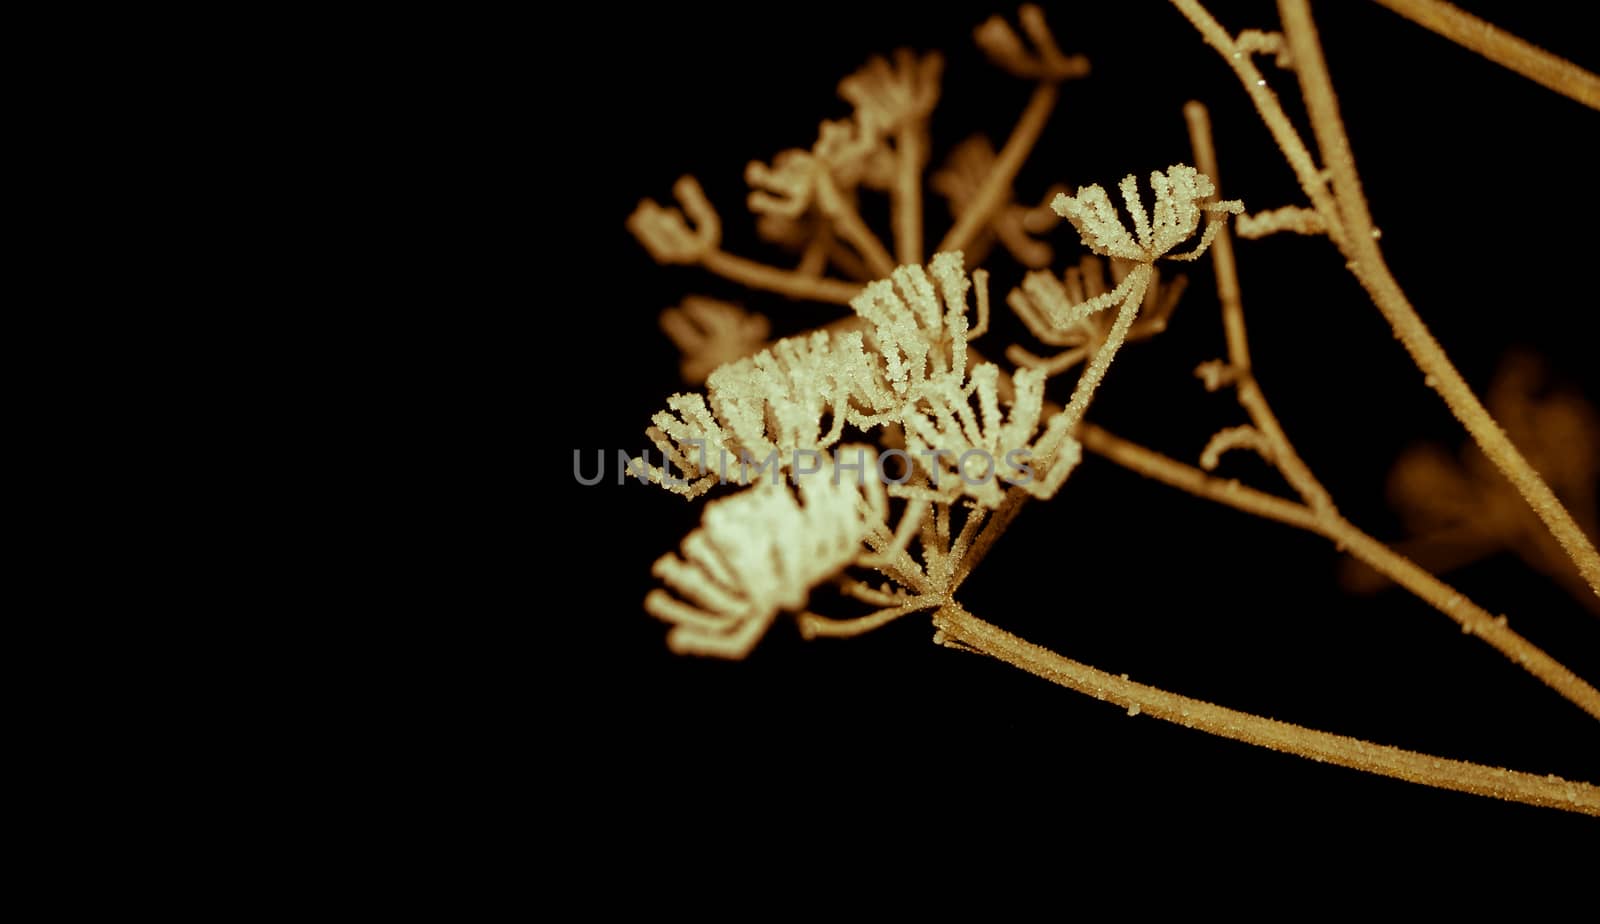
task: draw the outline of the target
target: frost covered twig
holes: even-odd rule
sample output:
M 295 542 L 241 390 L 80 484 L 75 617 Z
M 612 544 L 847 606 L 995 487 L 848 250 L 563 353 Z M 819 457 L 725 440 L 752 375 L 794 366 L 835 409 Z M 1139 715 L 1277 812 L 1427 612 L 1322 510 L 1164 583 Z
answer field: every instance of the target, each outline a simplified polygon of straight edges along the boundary
M 1382 6 L 1551 90 L 1593 109 L 1600 110 L 1600 77 L 1496 27 L 1441 0 L 1375 0 Z
M 1588 783 L 1447 759 L 1363 741 L 1229 709 L 1115 676 L 1034 645 L 972 615 L 954 602 L 938 610 L 934 619 L 938 644 L 986 654 L 1049 681 L 1127 709 L 1129 716 L 1146 715 L 1242 742 L 1415 783 L 1592 815 L 1600 815 L 1600 788 Z

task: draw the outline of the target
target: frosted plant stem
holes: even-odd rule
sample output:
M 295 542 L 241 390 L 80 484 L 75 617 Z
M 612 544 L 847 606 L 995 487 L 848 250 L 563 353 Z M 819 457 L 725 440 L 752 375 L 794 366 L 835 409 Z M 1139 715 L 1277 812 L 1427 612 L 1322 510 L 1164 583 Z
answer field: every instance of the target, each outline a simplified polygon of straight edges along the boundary
M 1234 710 L 1117 677 L 1025 641 L 975 617 L 953 601 L 935 612 L 936 643 L 989 655 L 1049 681 L 1145 715 L 1269 749 L 1430 786 L 1584 814 L 1600 815 L 1600 787 L 1581 781 L 1571 781 L 1442 758 L 1307 728 Z
M 1129 289 L 1118 311 L 1118 315 L 1105 340 L 1096 351 L 1076 384 L 1074 391 L 1062 414 L 1068 422 L 1069 427 L 1076 425 L 1087 409 L 1088 405 L 1130 329 L 1142 304 L 1153 271 L 1149 263 L 1135 266 L 1128 279 Z
M 1170 0 L 1173 4 L 1195 27 L 1205 42 L 1213 47 L 1237 75 L 1243 87 L 1294 173 L 1303 191 L 1327 224 L 1327 234 L 1337 245 L 1342 239 L 1344 233 L 1338 212 L 1328 191 L 1325 178 L 1260 71 L 1255 66 L 1250 55 L 1241 51 L 1230 34 L 1220 25 L 1199 0 Z
M 1345 233 L 1341 247 L 1350 268 L 1392 327 L 1421 371 L 1497 468 L 1507 477 L 1564 548 L 1595 595 L 1600 595 L 1600 554 L 1569 513 L 1477 399 L 1403 293 L 1387 267 L 1377 243 L 1366 202 L 1306 0 L 1278 0 L 1284 31 L 1318 145 L 1333 177 L 1333 189 Z
M 1492 25 L 1442 0 L 1375 0 L 1378 4 L 1425 28 L 1539 84 L 1590 108 L 1600 110 L 1600 77 Z
M 923 243 L 921 179 L 921 165 L 925 157 L 921 126 L 907 124 L 896 132 L 896 152 L 898 156 L 898 168 L 894 192 L 893 231 L 898 262 L 902 265 L 920 265 L 924 262 L 922 252 Z
M 1504 620 L 1495 617 L 1422 568 L 1376 540 L 1331 511 L 1319 512 L 1232 481 L 1217 478 L 1132 442 L 1119 438 L 1092 424 L 1084 423 L 1076 434 L 1086 449 L 1150 478 L 1210 500 L 1320 535 L 1454 620 L 1464 632 L 1478 637 L 1593 717 L 1600 720 L 1600 691 L 1530 642 L 1508 628 Z
M 1083 422 L 1075 433 L 1084 448 L 1148 478 L 1179 488 L 1202 498 L 1226 505 L 1250 514 L 1312 532 L 1319 532 L 1316 512 L 1305 506 L 1244 485 L 1235 480 L 1216 477 L 1115 435 L 1092 423 Z
M 820 278 L 773 267 L 715 249 L 704 256 L 702 263 L 712 273 L 755 289 L 777 293 L 791 298 L 846 305 L 862 290 L 861 285 L 830 278 Z
M 1333 509 L 1332 501 L 1326 490 L 1300 457 L 1285 433 L 1254 377 L 1244 319 L 1241 292 L 1229 229 L 1214 215 L 1207 220 L 1221 224 L 1211 246 L 1231 370 L 1234 374 L 1235 394 L 1256 427 L 1267 439 L 1273 448 L 1272 463 L 1313 510 Z M 1217 198 L 1222 198 L 1220 178 L 1208 113 L 1204 105 L 1189 101 L 1184 110 L 1198 169 L 1211 178 L 1218 189 Z
M 1055 83 L 1047 81 L 1038 85 L 1018 122 L 977 192 L 938 247 L 939 252 L 964 250 L 981 230 L 989 224 L 995 212 L 1004 202 L 1011 185 L 1040 135 L 1058 99 L 1059 91 Z

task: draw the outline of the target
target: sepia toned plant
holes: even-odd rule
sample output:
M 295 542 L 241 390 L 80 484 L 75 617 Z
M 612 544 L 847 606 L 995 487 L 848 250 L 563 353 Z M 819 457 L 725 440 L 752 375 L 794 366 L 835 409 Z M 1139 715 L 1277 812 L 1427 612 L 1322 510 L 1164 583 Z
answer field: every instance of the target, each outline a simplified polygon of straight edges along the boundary
M 1017 180 L 1055 105 L 1061 83 L 1088 75 L 1088 59 L 1063 53 L 1039 6 L 1023 5 L 1015 23 L 991 17 L 975 29 L 978 48 L 1006 74 L 1035 84 L 1026 107 L 1000 150 L 981 134 L 963 140 L 930 176 L 932 124 L 946 59 L 905 50 L 872 59 L 837 85 L 851 115 L 821 124 L 815 144 L 747 163 L 744 175 L 758 236 L 798 257 L 792 267 L 769 265 L 724 251 L 721 218 L 694 176 L 673 184 L 674 208 L 643 199 L 626 225 L 656 262 L 697 267 L 755 292 L 849 308 L 830 323 L 770 342 L 771 321 L 722 300 L 690 295 L 659 323 L 680 350 L 683 379 L 703 389 L 671 395 L 644 432 L 661 460 L 631 459 L 629 473 L 691 500 L 710 494 L 698 526 L 656 564 L 645 611 L 671 625 L 666 642 L 678 653 L 740 660 L 785 618 L 806 638 L 856 636 L 915 613 L 930 613 L 936 644 L 984 655 L 1125 709 L 1239 741 L 1429 786 L 1600 816 L 1600 788 L 1592 783 L 1432 756 L 1233 710 L 1111 674 L 1028 642 L 970 612 L 956 594 L 1031 501 L 1065 502 L 1058 495 L 1086 452 L 1199 497 L 1324 538 L 1355 560 L 1347 580 L 1354 585 L 1398 584 L 1597 720 L 1600 690 L 1431 573 L 1499 548 L 1510 549 L 1595 609 L 1600 595 L 1600 559 L 1593 545 L 1598 419 L 1572 398 L 1537 398 L 1530 363 L 1515 360 L 1480 403 L 1418 315 L 1385 262 L 1306 0 L 1279 0 L 1281 30 L 1226 31 L 1199 0 L 1170 1 L 1234 74 L 1293 175 L 1304 201 L 1247 210 L 1242 199 L 1222 199 L 1209 110 L 1197 101 L 1182 108 L 1193 161 L 1119 179 L 1114 197 L 1099 183 L 1052 185 L 1018 203 Z M 1411 451 L 1395 468 L 1390 495 L 1414 537 L 1392 549 L 1348 521 L 1287 434 L 1256 377 L 1244 320 L 1234 240 L 1290 233 L 1331 245 L 1473 442 L 1458 461 L 1430 448 Z M 1122 348 L 1163 333 L 1187 286 L 1183 276 L 1163 278 L 1159 263 L 1205 257 L 1213 266 L 1227 353 L 1194 369 L 1205 391 L 1232 394 L 1244 420 L 1216 428 L 1191 465 L 1114 434 L 1087 418 Z M 1434 0 L 1379 0 L 1402 14 L 1589 107 L 1600 110 L 1595 77 Z M 979 265 L 1003 251 L 1023 270 L 1003 300 L 1019 329 L 1055 353 L 1043 356 L 1019 342 L 978 345 L 1008 335 L 991 312 L 990 282 L 1005 270 Z M 1253 454 L 1289 488 L 1288 497 L 1213 474 L 1235 454 Z M 925 245 L 925 185 L 946 199 L 953 222 L 935 247 Z M 1295 83 L 1313 133 L 1307 141 L 1272 85 L 1283 74 Z M 886 198 L 891 236 L 886 244 L 863 217 Z
M 799 479 L 797 493 L 782 485 L 766 484 L 707 505 L 701 526 L 682 541 L 683 559 L 669 553 L 657 562 L 652 572 L 684 600 L 658 589 L 645 600 L 646 611 L 675 625 L 667 640 L 675 652 L 732 657 L 745 656 L 780 610 L 802 610 L 812 587 L 863 556 L 862 543 L 874 525 L 881 525 L 886 510 L 882 485 L 873 479 L 836 479 L 833 463 L 822 460 L 815 476 Z M 876 456 L 868 447 L 851 447 L 861 464 L 876 464 Z

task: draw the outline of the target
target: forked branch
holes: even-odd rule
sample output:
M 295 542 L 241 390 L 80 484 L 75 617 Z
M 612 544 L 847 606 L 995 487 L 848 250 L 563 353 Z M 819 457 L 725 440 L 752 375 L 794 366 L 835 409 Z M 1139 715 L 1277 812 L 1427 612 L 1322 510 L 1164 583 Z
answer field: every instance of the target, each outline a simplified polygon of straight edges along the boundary
M 1506 476 L 1563 547 L 1592 591 L 1600 596 L 1600 554 L 1570 514 L 1478 400 L 1404 294 L 1383 259 L 1306 0 L 1278 0 L 1285 38 L 1326 171 L 1319 169 L 1244 47 L 1225 31 L 1199 0 L 1170 0 L 1237 74 L 1257 111 L 1267 125 L 1351 271 L 1375 303 L 1428 381 L 1494 464 Z
M 1592 590 L 1600 596 L 1600 555 L 1566 508 L 1485 409 L 1416 312 L 1390 272 L 1382 256 L 1315 29 L 1306 0 L 1278 0 L 1285 33 L 1320 150 L 1332 174 L 1336 204 L 1347 233 L 1341 247 L 1350 268 L 1404 344 L 1418 367 L 1493 463 L 1508 478 L 1565 549 Z

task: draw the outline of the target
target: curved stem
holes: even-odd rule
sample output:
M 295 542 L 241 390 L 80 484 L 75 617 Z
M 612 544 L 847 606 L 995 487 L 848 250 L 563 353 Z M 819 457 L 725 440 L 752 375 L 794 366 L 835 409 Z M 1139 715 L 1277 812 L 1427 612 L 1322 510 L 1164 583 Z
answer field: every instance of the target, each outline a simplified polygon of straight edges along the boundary
M 1440 0 L 1374 0 L 1381 6 L 1491 61 L 1517 73 L 1553 91 L 1590 108 L 1600 110 L 1600 77 Z
M 1373 231 L 1370 215 L 1306 0 L 1278 0 L 1284 28 L 1318 144 L 1331 171 L 1338 212 L 1347 232 L 1339 243 L 1350 268 L 1394 330 L 1420 370 L 1491 461 L 1507 477 L 1564 548 L 1593 592 L 1600 596 L 1600 554 L 1570 514 L 1478 400 L 1416 312 L 1387 267 Z
M 1395 582 L 1456 622 L 1467 633 L 1477 636 L 1591 716 L 1600 719 L 1600 692 L 1538 647 L 1508 628 L 1504 620 L 1493 616 L 1431 574 L 1368 535 L 1332 511 L 1318 511 L 1227 480 L 1217 478 L 1134 443 L 1119 438 L 1087 422 L 1077 432 L 1086 449 L 1145 476 L 1217 502 L 1320 535 Z
M 1121 304 L 1117 317 L 1104 341 L 1096 351 L 1078 381 L 1066 407 L 1061 413 L 1071 427 L 1081 420 L 1088 405 L 1120 347 L 1125 340 L 1145 296 L 1153 270 L 1150 264 L 1144 263 L 1135 267 L 1125 281 L 1129 289 Z
M 1233 710 L 1117 677 L 1027 642 L 975 617 L 953 601 L 935 613 L 935 642 L 988 655 L 1057 684 L 1127 708 L 1132 715 L 1142 714 L 1274 750 L 1425 785 L 1529 804 L 1600 816 L 1600 786 L 1447 759 L 1312 729 Z

